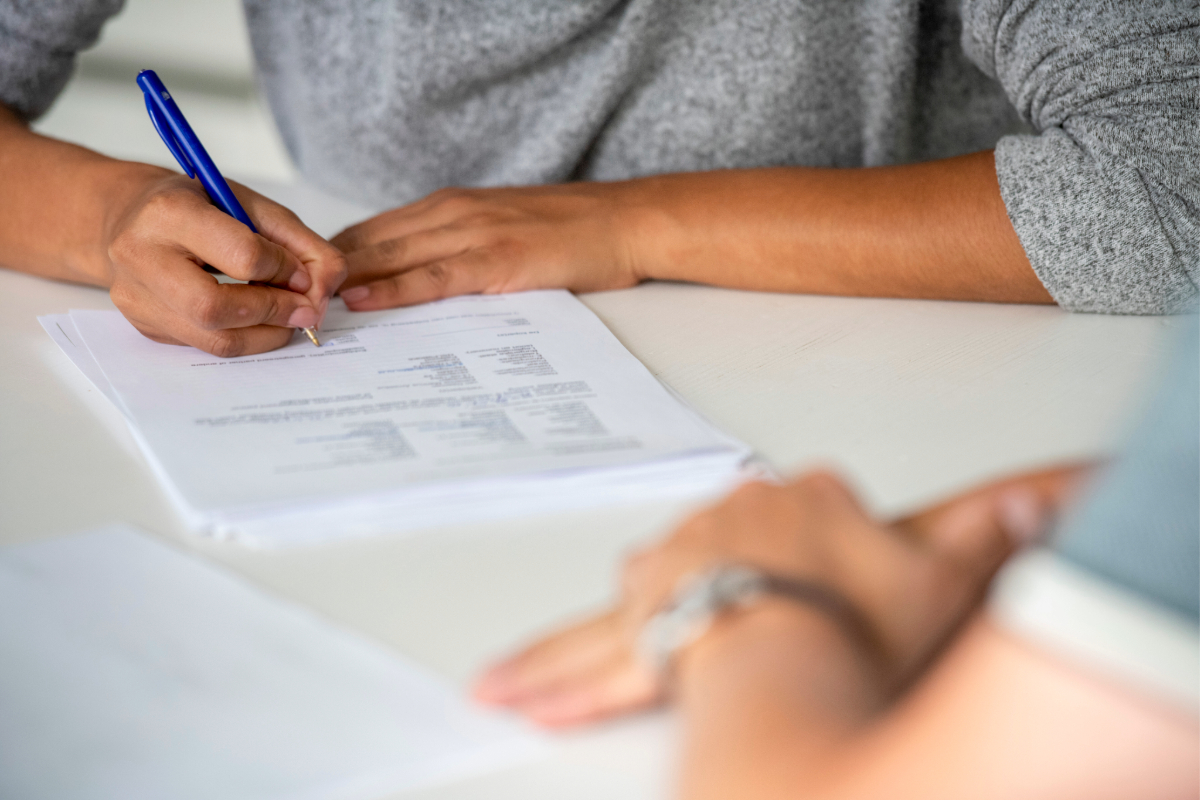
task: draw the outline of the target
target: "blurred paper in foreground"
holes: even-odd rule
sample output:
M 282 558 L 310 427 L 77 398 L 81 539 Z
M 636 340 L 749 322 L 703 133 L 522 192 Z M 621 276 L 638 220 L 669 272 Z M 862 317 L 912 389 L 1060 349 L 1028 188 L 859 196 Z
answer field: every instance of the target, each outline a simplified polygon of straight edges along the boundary
M 27 800 L 242 798 L 335 799 L 374 798 L 515 763 L 541 752 L 545 742 L 515 722 L 471 707 L 450 686 L 387 649 L 326 622 L 302 608 L 269 596 L 246 582 L 122 525 L 98 531 L 0 549 L 0 797 Z

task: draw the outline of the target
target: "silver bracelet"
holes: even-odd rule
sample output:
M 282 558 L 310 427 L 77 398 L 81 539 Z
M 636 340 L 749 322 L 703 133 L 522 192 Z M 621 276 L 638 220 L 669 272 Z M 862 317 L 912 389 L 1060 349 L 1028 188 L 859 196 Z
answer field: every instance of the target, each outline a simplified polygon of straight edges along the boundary
M 778 596 L 817 609 L 832 619 L 858 644 L 877 650 L 878 642 L 871 625 L 859 610 L 835 590 L 816 582 L 776 575 L 745 565 L 728 564 L 716 566 L 684 580 L 669 602 L 645 624 L 639 639 L 639 649 L 644 659 L 661 675 L 667 674 L 678 651 L 702 637 L 719 615 L 731 610 L 747 607 L 768 596 Z

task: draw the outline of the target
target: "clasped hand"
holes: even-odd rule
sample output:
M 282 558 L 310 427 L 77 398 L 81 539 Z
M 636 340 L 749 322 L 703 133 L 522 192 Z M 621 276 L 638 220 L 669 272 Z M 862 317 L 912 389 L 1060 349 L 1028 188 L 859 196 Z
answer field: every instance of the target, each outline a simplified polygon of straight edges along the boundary
M 843 595 L 869 623 L 880 650 L 871 654 L 883 696 L 902 686 L 976 605 L 989 579 L 1014 546 L 1036 534 L 1060 499 L 1076 470 L 1058 470 L 1015 479 L 979 489 L 917 515 L 889 524 L 874 520 L 840 479 L 825 473 L 812 474 L 782 484 L 748 483 L 718 504 L 691 517 L 663 541 L 635 554 L 625 563 L 619 597 L 612 608 L 550 636 L 488 670 L 477 683 L 475 695 L 483 702 L 510 707 L 544 725 L 559 726 L 592 721 L 662 702 L 667 686 L 639 654 L 638 640 L 644 625 L 685 579 L 721 562 L 746 564 L 784 576 L 816 581 Z M 676 670 L 686 670 L 691 649 L 720 639 L 723 631 L 756 612 L 752 608 L 731 613 L 676 657 Z M 796 614 L 820 615 L 820 611 L 783 600 L 770 600 L 776 609 L 785 604 Z

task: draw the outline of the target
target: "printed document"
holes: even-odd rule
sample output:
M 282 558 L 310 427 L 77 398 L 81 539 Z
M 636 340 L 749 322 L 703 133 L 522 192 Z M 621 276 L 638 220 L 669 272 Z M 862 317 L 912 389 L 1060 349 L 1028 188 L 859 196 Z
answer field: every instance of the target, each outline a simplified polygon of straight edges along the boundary
M 192 527 L 265 545 L 310 541 L 341 535 L 403 529 L 719 489 L 735 476 L 748 455 L 746 448 L 708 424 L 659 383 L 581 302 L 564 290 L 460 297 L 412 308 L 353 314 L 335 300 L 321 333 L 323 345 L 317 349 L 300 335 L 280 351 L 222 360 L 192 348 L 162 345 L 144 338 L 117 312 L 83 311 L 42 318 L 43 325 L 87 375 L 123 410 L 158 474 Z
M 267 595 L 240 578 L 188 556 L 125 525 L 0 550 L 0 724 L 0 797 L 28 800 L 190 800 L 368 800 L 517 763 L 546 751 L 547 742 L 514 720 L 470 706 L 448 684 L 386 648 L 330 624 L 305 609 Z

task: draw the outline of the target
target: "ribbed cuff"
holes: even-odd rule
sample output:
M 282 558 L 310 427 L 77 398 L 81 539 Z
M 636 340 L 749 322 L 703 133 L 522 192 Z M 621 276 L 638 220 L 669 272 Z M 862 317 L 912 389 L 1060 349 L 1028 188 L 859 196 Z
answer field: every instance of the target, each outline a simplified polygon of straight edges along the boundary
M 1099 671 L 1164 699 L 1192 713 L 1200 712 L 1200 628 L 1180 615 L 1104 579 L 1043 547 L 1018 556 L 1002 571 L 993 584 L 989 604 L 990 615 L 999 626 L 1089 669 Z

